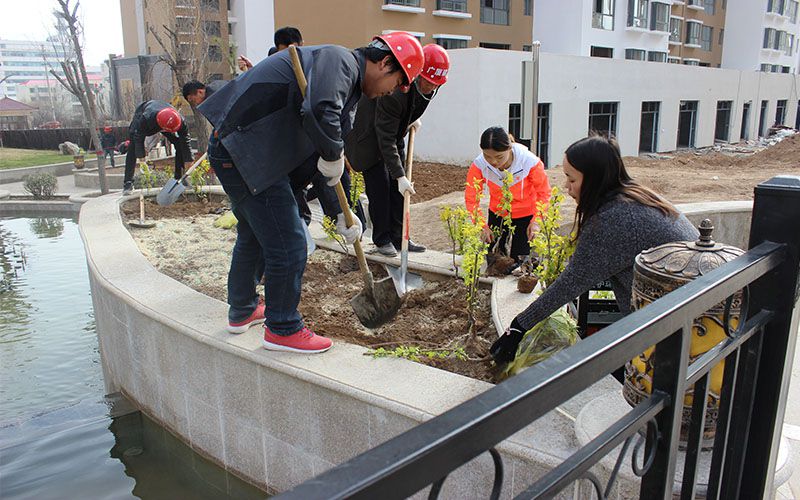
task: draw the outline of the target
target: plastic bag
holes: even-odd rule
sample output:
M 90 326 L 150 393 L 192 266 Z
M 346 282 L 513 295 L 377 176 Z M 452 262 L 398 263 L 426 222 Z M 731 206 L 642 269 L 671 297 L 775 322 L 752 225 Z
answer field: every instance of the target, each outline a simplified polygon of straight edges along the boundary
M 503 373 L 505 377 L 516 375 L 524 369 L 548 358 L 554 354 L 576 343 L 578 339 L 577 323 L 567 312 L 565 308 L 560 308 L 550 316 L 536 325 L 524 335 L 518 347 L 515 359 L 507 365 Z
M 235 216 L 231 211 L 227 211 L 222 215 L 215 220 L 213 224 L 216 227 L 226 229 L 230 229 L 235 226 L 239 222 Z

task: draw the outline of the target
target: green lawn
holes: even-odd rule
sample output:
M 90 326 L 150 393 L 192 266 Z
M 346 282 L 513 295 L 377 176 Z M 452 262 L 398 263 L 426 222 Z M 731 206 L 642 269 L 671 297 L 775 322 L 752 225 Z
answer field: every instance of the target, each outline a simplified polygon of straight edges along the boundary
M 0 148 L 0 169 L 7 169 L 67 162 L 72 162 L 72 157 L 68 155 L 61 155 L 58 151 L 5 148 Z

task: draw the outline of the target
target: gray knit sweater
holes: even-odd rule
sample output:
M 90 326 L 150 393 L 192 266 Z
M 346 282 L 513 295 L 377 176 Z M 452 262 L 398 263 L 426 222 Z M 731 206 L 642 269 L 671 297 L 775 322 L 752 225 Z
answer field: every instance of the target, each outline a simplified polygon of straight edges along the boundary
M 564 271 L 531 305 L 515 318 L 527 331 L 562 306 L 604 280 L 610 279 L 621 313 L 626 314 L 630 311 L 634 258 L 641 251 L 674 241 L 692 241 L 698 239 L 699 231 L 681 214 L 677 219 L 667 216 L 657 209 L 618 196 L 602 205 L 596 214 L 590 217 L 585 223 L 577 242 L 576 249 Z

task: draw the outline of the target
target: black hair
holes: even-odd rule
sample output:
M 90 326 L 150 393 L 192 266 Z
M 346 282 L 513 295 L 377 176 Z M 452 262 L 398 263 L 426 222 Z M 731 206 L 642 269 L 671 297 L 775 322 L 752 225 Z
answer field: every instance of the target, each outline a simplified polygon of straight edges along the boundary
M 184 99 L 188 99 L 189 96 L 200 90 L 205 88 L 205 85 L 199 81 L 195 80 L 192 80 L 183 85 L 182 92 Z
M 482 134 L 480 140 L 480 149 L 485 150 L 492 150 L 500 152 L 506 151 L 510 149 L 513 142 L 514 142 L 512 136 L 502 127 L 498 126 L 494 126 L 486 129 Z
M 674 206 L 655 192 L 632 179 L 625 168 L 618 144 L 615 139 L 597 134 L 593 134 L 570 145 L 565 152 L 566 159 L 571 166 L 583 174 L 582 182 L 575 216 L 576 236 L 578 236 L 583 225 L 609 199 L 618 195 L 628 199 L 657 209 L 667 216 L 678 217 L 678 212 Z
M 280 45 L 288 46 L 292 44 L 302 45 L 303 39 L 299 30 L 294 27 L 289 26 L 278 29 L 274 34 L 274 43 L 275 47 L 282 46 Z
M 389 55 L 389 58 L 387 66 L 390 74 L 401 70 L 402 68 L 399 62 L 394 55 L 388 48 L 384 49 L 371 45 L 364 48 L 364 51 L 366 59 L 372 62 L 377 63 L 381 61 Z M 404 76 L 403 81 L 403 85 L 410 85 L 404 72 Z

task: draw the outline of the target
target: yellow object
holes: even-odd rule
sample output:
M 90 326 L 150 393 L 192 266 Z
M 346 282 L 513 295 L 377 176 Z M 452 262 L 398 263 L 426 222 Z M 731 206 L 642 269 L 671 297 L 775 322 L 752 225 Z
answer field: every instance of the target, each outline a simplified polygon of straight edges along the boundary
M 213 224 L 216 227 L 224 229 L 230 229 L 237 225 L 238 221 L 234 214 L 230 211 L 227 211 L 222 215 L 215 220 Z

